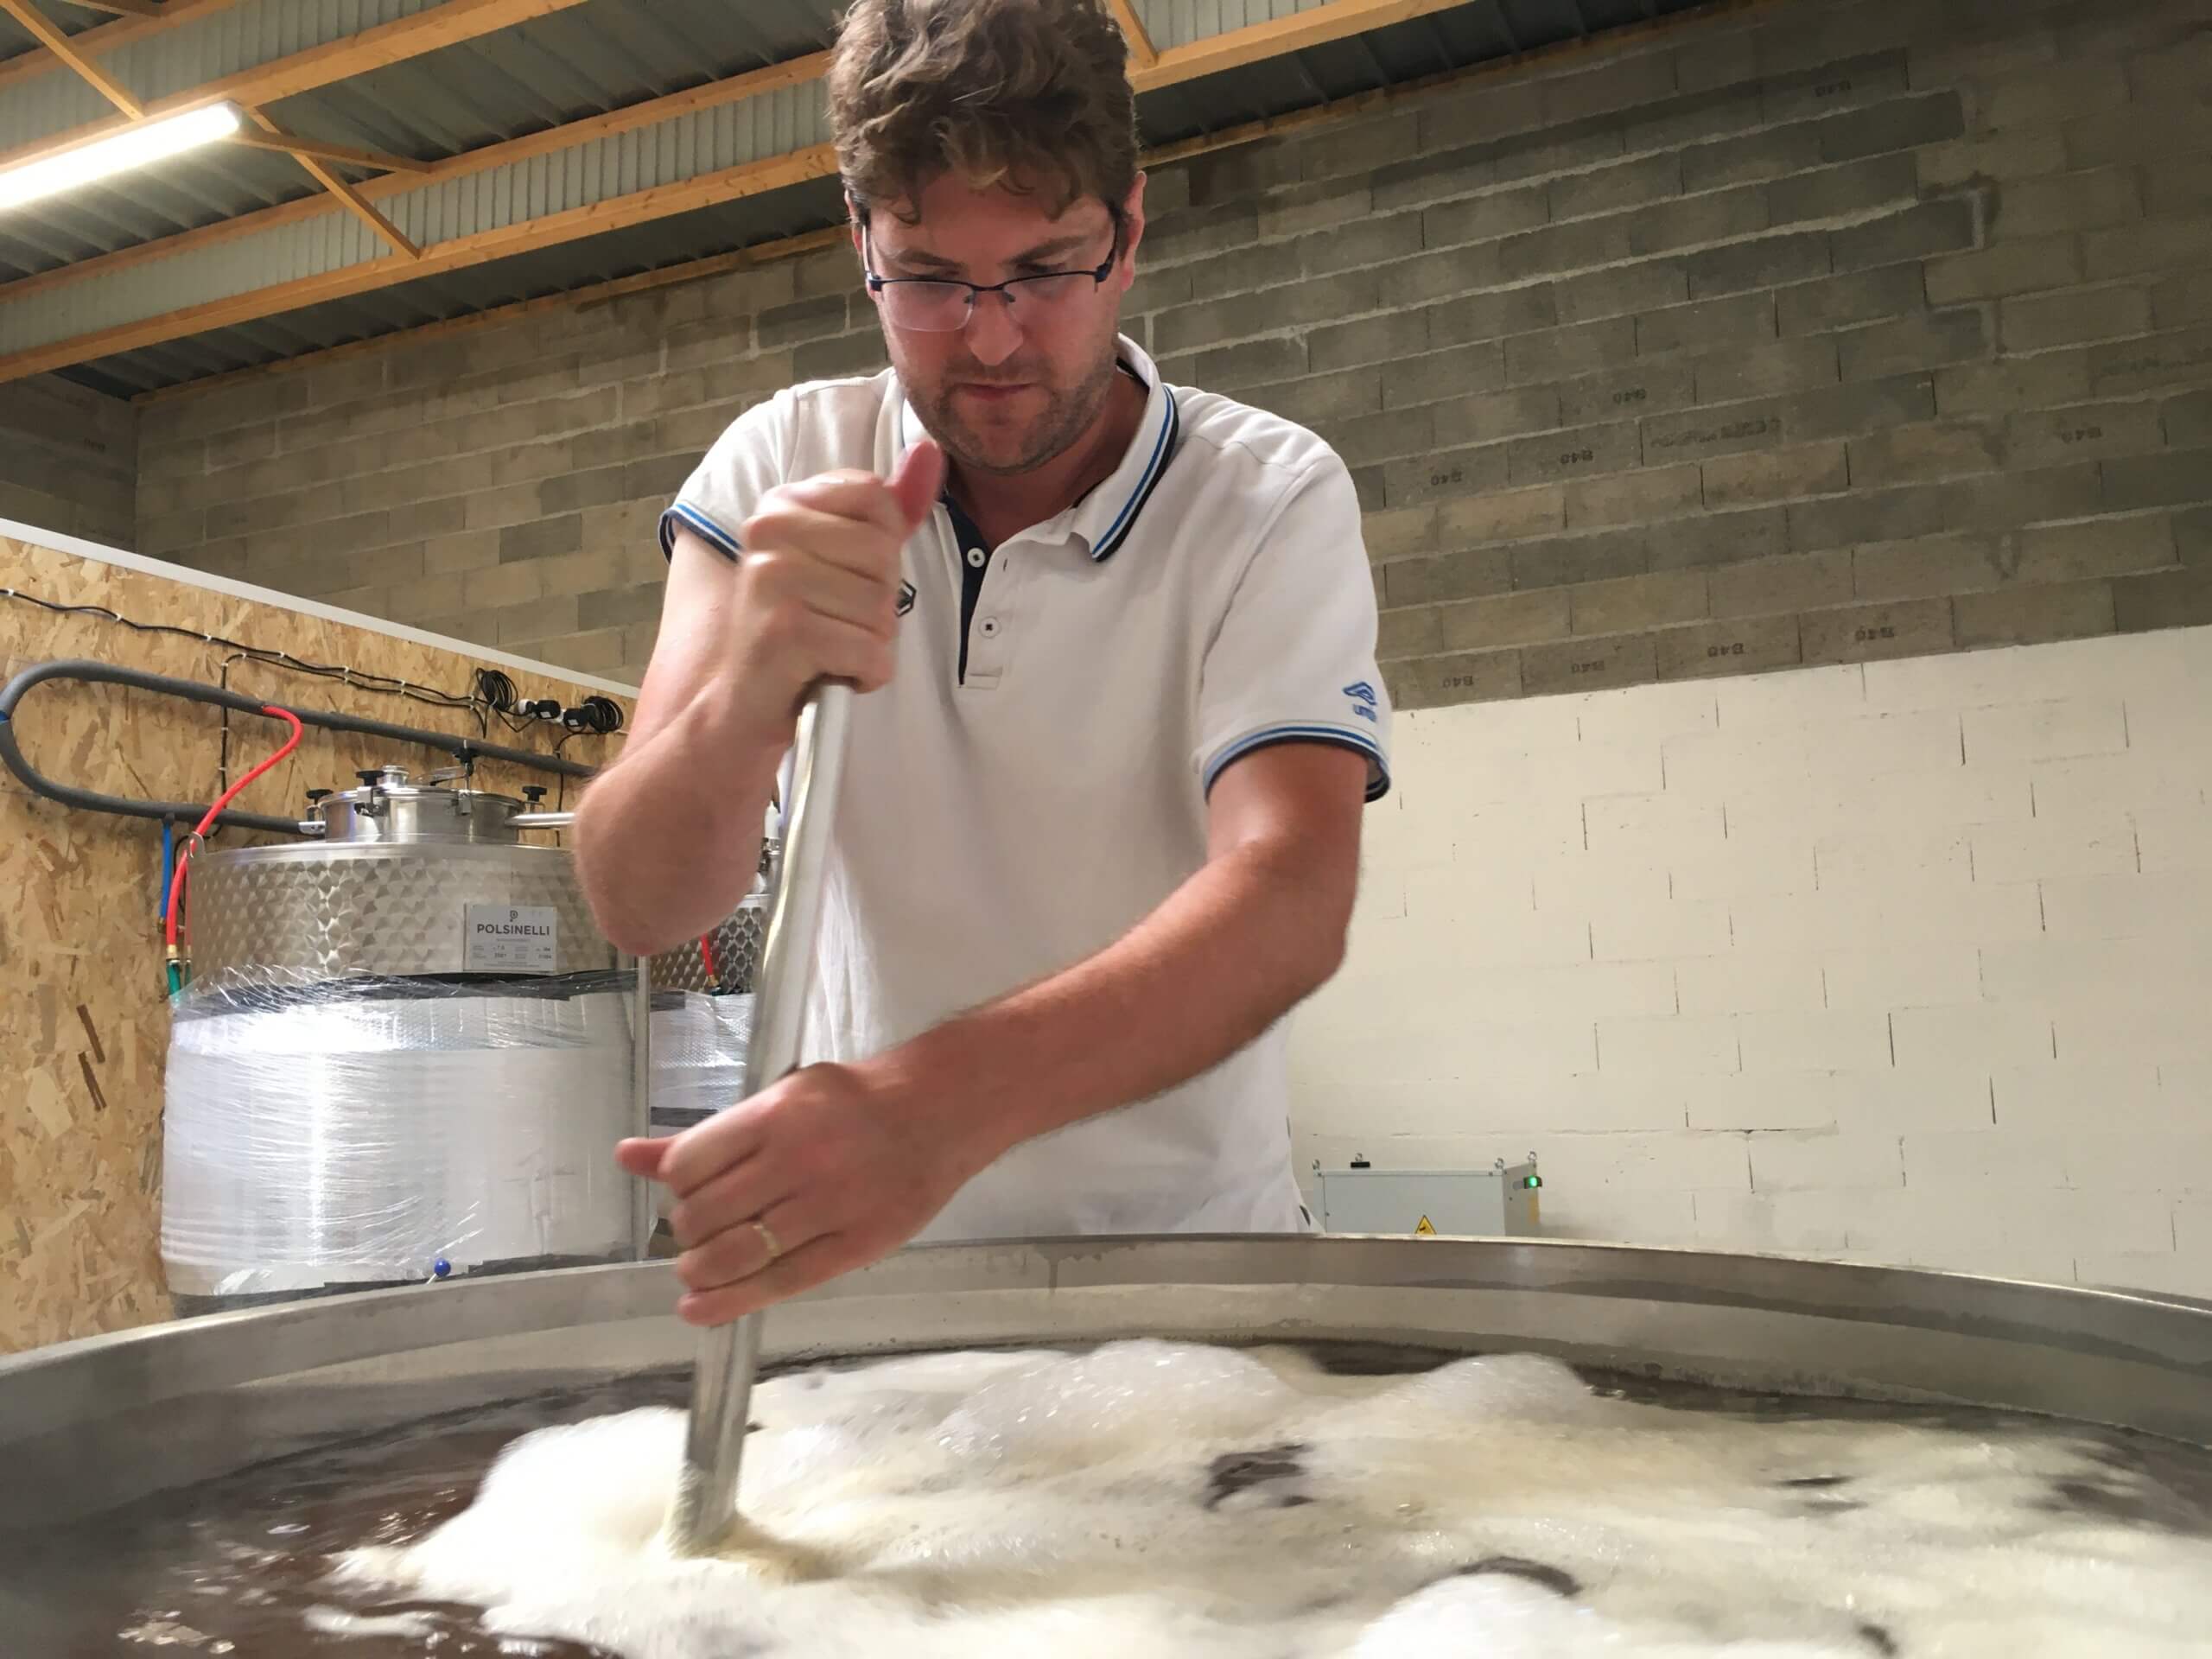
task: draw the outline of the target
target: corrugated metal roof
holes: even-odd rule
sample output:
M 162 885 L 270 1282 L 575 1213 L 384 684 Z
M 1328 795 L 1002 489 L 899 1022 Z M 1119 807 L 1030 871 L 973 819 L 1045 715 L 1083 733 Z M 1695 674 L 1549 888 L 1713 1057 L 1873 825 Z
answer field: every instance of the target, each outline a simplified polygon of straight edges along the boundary
M 833 36 L 836 7 L 805 0 L 596 0 L 268 105 L 264 112 L 300 137 L 435 161 L 817 51 Z M 319 189 L 290 157 L 223 146 L 10 213 L 0 227 L 0 283 L 310 194 Z M 427 0 L 250 0 L 108 54 L 100 62 L 147 99 L 211 80 L 245 62 L 299 51 L 436 3 Z M 0 151 L 56 129 L 49 111 L 66 106 L 74 124 L 107 118 L 114 112 L 90 87 L 62 71 L 0 89 Z M 167 67 L 157 79 L 130 73 L 132 57 L 168 45 L 188 67 Z M 226 17 L 235 22 L 226 37 L 208 35 Z M 280 14 L 289 32 L 270 33 Z
M 822 0 L 595 0 L 283 101 L 271 113 L 301 134 L 423 158 L 456 154 L 811 53 L 830 42 L 841 6 Z
M 208 84 L 236 73 L 435 8 L 440 0 L 246 0 L 131 39 L 99 56 L 99 67 L 142 100 L 149 103 Z M 0 151 L 28 144 L 115 114 L 113 106 L 86 80 L 66 71 L 27 79 L 0 93 Z
M 182 382 L 620 278 L 685 263 L 835 224 L 841 216 L 841 197 L 834 181 L 825 181 L 672 217 L 622 232 L 533 251 L 469 270 L 413 282 L 88 364 L 67 372 L 69 377 L 117 395 Z
M 0 238 L 0 283 L 219 221 L 302 195 L 316 194 L 321 188 L 289 156 L 232 148 L 219 152 L 202 150 L 79 189 L 7 214 Z
M 270 105 L 270 116 L 302 137 L 431 160 L 484 147 L 822 49 L 830 41 L 842 0 L 594 0 Z M 76 366 L 67 376 L 113 394 L 136 392 L 693 259 L 836 222 L 840 205 L 834 184 L 820 181 Z M 1700 0 L 1475 0 L 1429 16 L 1142 95 L 1138 111 L 1147 143 L 1178 141 L 1696 6 Z M 722 106 L 683 123 L 682 158 L 624 140 L 385 199 L 381 207 L 416 239 L 440 239 L 586 200 L 581 169 L 618 169 L 626 189 L 816 140 L 820 92 L 811 86 Z M 0 282 L 313 194 L 315 187 L 290 157 L 227 148 L 197 154 L 0 220 Z M 416 10 L 432 0 L 247 0 L 116 50 L 102 60 L 112 69 L 149 50 L 160 64 L 124 79 L 144 95 L 193 85 L 266 48 L 276 12 L 296 25 L 286 51 L 313 44 L 343 20 L 360 27 Z M 51 291 L 84 306 L 91 283 L 157 283 L 164 309 L 235 288 L 241 267 L 289 278 L 375 253 L 373 235 L 351 216 L 334 213 L 276 233 L 224 243 L 197 264 L 185 255 Z M 1324 0 L 1136 0 L 1148 32 L 1160 48 L 1322 5 Z M 6 146 L 11 101 L 54 76 L 0 88 L 0 148 Z M 41 337 L 77 333 L 58 303 Z
M 51 0 L 40 7 L 50 21 L 67 35 L 74 36 L 85 29 L 113 21 L 115 15 L 58 0 Z M 35 43 L 32 36 L 10 16 L 0 12 L 0 59 L 29 49 Z

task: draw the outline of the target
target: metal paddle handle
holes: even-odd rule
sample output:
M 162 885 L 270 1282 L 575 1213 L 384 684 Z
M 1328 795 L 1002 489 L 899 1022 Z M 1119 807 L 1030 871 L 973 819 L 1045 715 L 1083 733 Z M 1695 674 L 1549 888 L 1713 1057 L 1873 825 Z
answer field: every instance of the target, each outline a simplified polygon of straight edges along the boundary
M 841 784 L 854 692 L 848 683 L 826 681 L 811 692 L 798 725 L 785 833 L 772 877 L 772 899 L 745 1061 L 743 1098 L 751 1099 L 797 1067 L 802 1018 L 823 897 L 832 817 Z M 724 1536 L 734 1518 L 745 1427 L 760 1345 L 760 1313 L 702 1332 L 697 1347 L 682 1472 L 670 1522 L 671 1540 L 679 1554 L 706 1554 Z

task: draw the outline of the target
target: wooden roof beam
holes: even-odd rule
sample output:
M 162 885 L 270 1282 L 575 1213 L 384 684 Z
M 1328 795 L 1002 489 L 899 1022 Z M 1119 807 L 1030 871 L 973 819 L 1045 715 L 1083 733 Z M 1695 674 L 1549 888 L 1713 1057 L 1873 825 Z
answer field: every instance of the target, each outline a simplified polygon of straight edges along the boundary
M 372 201 L 404 191 L 568 149 L 578 143 L 645 128 L 681 116 L 817 79 L 825 72 L 830 54 L 816 53 L 435 162 L 404 175 L 372 179 L 360 185 L 360 194 Z M 313 218 L 331 210 L 331 203 L 321 197 L 306 197 L 0 284 L 0 304 L 74 281 Z
M 410 280 L 632 226 L 835 173 L 836 164 L 833 146 L 820 144 L 702 176 L 434 245 L 416 261 L 376 260 L 147 318 L 0 359 L 0 383 L 114 353 L 130 351 Z
M 85 9 L 127 16 L 145 18 L 160 17 L 166 9 L 156 0 L 71 0 L 72 3 Z
M 1141 17 L 1137 14 L 1131 0 L 1110 0 L 1110 9 L 1128 42 L 1131 56 L 1140 67 L 1147 67 L 1156 60 L 1159 54 Z
M 1138 92 L 1217 73 L 1456 7 L 1465 0 L 1331 0 L 1331 3 L 1202 39 L 1160 53 L 1153 63 L 1132 70 L 1131 81 Z
M 0 383 L 281 313 L 296 308 L 757 194 L 836 171 L 834 149 L 821 143 L 692 179 L 652 188 L 541 218 L 429 245 L 418 261 L 377 260 L 207 302 L 0 357 Z M 1162 53 L 1152 67 L 1132 75 L 1142 88 L 1178 82 L 1446 8 L 1458 0 L 1331 0 L 1331 3 Z M 423 178 L 442 179 L 563 149 L 588 137 L 648 125 L 684 111 L 816 77 L 825 67 L 827 54 L 817 54 L 435 163 L 425 175 L 376 178 L 359 188 L 365 199 L 418 187 Z M 0 286 L 0 306 L 14 296 L 67 283 L 75 276 L 328 211 L 330 204 L 317 197 Z M 1194 146 L 1172 146 L 1158 158 L 1227 142 L 1242 142 L 1334 111 L 1325 106 L 1216 136 Z M 1625 26 L 1605 39 L 1630 40 L 1675 26 L 1672 18 L 1656 23 Z M 1534 55 L 1548 60 L 1589 49 L 1591 41 L 1577 41 Z M 1752 10 L 1775 0 L 1714 0 L 1719 11 Z M 1522 68 L 1517 62 L 1481 65 L 1466 74 Z
M 384 214 L 366 201 L 354 187 L 331 171 L 321 159 L 294 145 L 284 144 L 296 161 L 315 181 L 406 260 L 419 260 L 423 251 Z M 245 118 L 273 140 L 282 141 L 285 136 L 278 126 L 259 110 L 245 107 L 241 110 Z
M 119 124 L 125 125 L 144 119 L 145 108 L 132 94 L 77 50 L 68 35 L 27 0 L 0 0 L 0 8 L 14 17 L 45 49 L 116 106 L 124 118 Z
M 377 173 L 404 173 L 418 175 L 430 172 L 434 163 L 377 151 L 304 139 L 294 134 L 271 127 L 261 132 L 239 131 L 223 141 L 240 148 L 293 155 Z
M 239 0 L 168 0 L 157 8 L 85 29 L 70 37 L 73 47 L 85 57 L 96 57 L 134 41 L 168 30 L 183 23 L 239 3 Z M 54 71 L 57 67 L 42 52 L 34 49 L 0 60 L 0 87 Z

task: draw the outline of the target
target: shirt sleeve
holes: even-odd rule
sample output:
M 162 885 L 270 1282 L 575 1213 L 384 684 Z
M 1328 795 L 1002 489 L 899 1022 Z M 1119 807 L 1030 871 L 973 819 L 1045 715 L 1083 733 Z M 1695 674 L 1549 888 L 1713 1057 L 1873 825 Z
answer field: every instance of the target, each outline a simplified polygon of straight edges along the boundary
M 789 455 L 791 410 L 788 393 L 781 392 L 739 416 L 718 437 L 661 517 L 658 538 L 664 556 L 671 556 L 678 529 L 690 529 L 710 546 L 734 560 L 742 551 L 735 531 L 751 517 L 762 494 L 785 481 Z
M 1377 612 L 1355 487 L 1344 464 L 1332 453 L 1293 484 L 1238 582 L 1203 660 L 1199 693 L 1199 747 L 1192 760 L 1207 792 L 1229 765 L 1260 748 L 1283 742 L 1316 742 L 1349 748 L 1368 759 L 1368 801 L 1380 800 L 1389 789 L 1389 702 L 1376 665 Z

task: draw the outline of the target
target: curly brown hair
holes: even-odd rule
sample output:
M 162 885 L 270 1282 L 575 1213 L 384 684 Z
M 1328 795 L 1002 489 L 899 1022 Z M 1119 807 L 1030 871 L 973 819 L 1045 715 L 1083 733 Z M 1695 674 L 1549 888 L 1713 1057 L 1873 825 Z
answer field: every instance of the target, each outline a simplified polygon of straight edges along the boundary
M 855 0 L 842 22 L 827 80 L 829 107 L 842 180 L 863 216 L 874 206 L 916 203 L 925 185 L 942 172 L 956 172 L 978 189 L 1000 185 L 1038 197 L 1055 217 L 1077 199 L 1096 195 L 1116 215 L 1136 180 L 1138 153 L 1134 96 L 1127 75 L 1127 43 L 1102 0 Z

